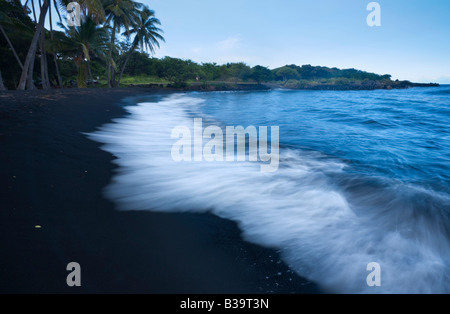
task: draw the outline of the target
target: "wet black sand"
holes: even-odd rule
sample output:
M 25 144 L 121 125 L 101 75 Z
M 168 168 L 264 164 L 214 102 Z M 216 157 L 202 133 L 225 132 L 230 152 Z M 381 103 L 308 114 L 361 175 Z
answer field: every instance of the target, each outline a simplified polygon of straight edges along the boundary
M 122 98 L 161 92 L 142 89 L 79 89 L 23 92 L 0 92 L 0 293 L 135 293 L 181 294 L 319 293 L 315 285 L 293 274 L 285 264 L 280 261 L 276 251 L 242 241 L 237 224 L 206 214 L 167 214 L 148 212 L 117 212 L 113 204 L 102 196 L 102 190 L 110 181 L 115 167 L 111 162 L 113 156 L 101 150 L 98 144 L 88 139 L 80 132 L 91 132 L 101 125 L 125 114 L 121 106 Z M 68 262 L 78 262 L 81 267 L 81 287 L 68 287 L 66 282 Z

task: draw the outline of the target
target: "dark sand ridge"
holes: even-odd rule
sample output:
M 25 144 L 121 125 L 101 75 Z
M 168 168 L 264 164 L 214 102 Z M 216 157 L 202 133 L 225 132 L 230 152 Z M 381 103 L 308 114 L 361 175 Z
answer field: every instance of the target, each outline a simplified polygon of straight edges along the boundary
M 235 223 L 207 214 L 168 214 L 148 212 L 120 212 L 115 210 L 113 204 L 102 196 L 102 189 L 110 182 L 115 166 L 111 163 L 113 156 L 99 149 L 100 144 L 90 140 L 80 132 L 91 132 L 101 125 L 125 114 L 120 104 L 122 98 L 159 92 L 145 89 L 71 89 L 65 90 L 19 92 L 0 92 L 0 293 L 256 293 L 318 293 L 317 286 L 291 273 L 274 250 L 260 247 L 243 241 Z M 68 262 L 78 262 L 81 266 L 81 287 L 66 286 L 67 266 Z

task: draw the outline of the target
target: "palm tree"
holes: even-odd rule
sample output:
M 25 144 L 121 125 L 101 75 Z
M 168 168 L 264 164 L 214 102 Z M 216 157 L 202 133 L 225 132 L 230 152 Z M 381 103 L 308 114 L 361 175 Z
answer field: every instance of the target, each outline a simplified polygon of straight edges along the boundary
M 0 31 L 5 38 L 10 50 L 13 54 L 21 69 L 23 69 L 23 64 L 18 55 L 4 27 L 18 31 L 22 33 L 30 33 L 33 26 L 31 20 L 27 19 L 27 15 L 23 11 L 23 9 L 19 0 L 5 1 L 7 0 L 0 0 Z
M 1 70 L 0 73 L 0 90 L 7 90 L 6 86 L 4 85 L 1 73 Z
M 39 41 L 39 45 L 40 55 L 39 55 L 41 70 L 41 75 L 42 89 L 46 89 L 50 88 L 50 83 L 48 74 L 48 70 L 47 55 L 45 49 L 45 27 L 40 34 Z M 36 11 L 34 3 L 34 0 L 31 0 L 31 6 L 34 19 L 34 23 L 37 24 L 38 22 L 36 18 Z M 29 0 L 26 1 L 23 7 L 24 13 L 27 14 Z M 31 62 L 29 72 L 32 76 L 34 72 L 33 67 L 34 69 L 34 62 Z M 51 5 L 52 1 L 49 1 L 49 5 L 48 10 L 50 17 L 51 15 Z M 41 0 L 39 0 L 39 7 L 42 11 L 42 5 Z M 36 88 L 33 86 L 29 86 L 29 88 Z M 27 79 L 32 81 L 32 77 Z
M 77 82 L 79 88 L 83 88 L 87 87 L 86 83 L 86 79 L 88 71 L 88 63 L 93 55 L 107 61 L 108 59 L 106 52 L 108 51 L 108 33 L 105 27 L 99 25 L 90 17 L 86 17 L 79 27 L 65 28 L 65 34 L 61 33 L 55 33 L 54 40 L 50 40 L 49 47 L 52 52 L 59 52 L 71 59 L 75 62 L 78 71 Z
M 128 33 L 125 32 L 123 35 L 129 37 L 134 34 L 135 36 L 131 47 L 127 55 L 121 70 L 117 85 L 120 86 L 120 82 L 130 57 L 138 46 L 142 50 L 149 50 L 153 55 L 155 47 L 160 47 L 158 40 L 165 42 L 164 37 L 159 33 L 164 33 L 161 29 L 156 26 L 161 24 L 160 20 L 155 17 L 155 12 L 146 6 L 145 6 L 141 13 L 139 17 L 140 18 L 138 27 L 132 30 Z
M 104 21 L 105 17 L 105 11 L 103 5 L 102 0 L 78 0 L 80 1 L 76 1 L 80 4 L 82 11 L 83 11 L 85 16 L 89 16 L 92 19 L 98 24 Z M 74 0 L 72 0 L 61 0 L 59 1 L 70 2 Z
M 92 19 L 98 24 L 104 21 L 105 17 L 105 12 L 103 7 L 102 0 L 75 0 L 77 1 L 71 0 L 53 0 L 54 6 L 59 10 L 55 11 L 59 14 L 60 21 L 62 24 L 60 13 L 67 13 L 67 7 L 70 2 L 77 2 L 80 6 L 81 12 L 84 17 L 88 17 L 88 16 Z
M 105 15 L 104 9 L 101 0 L 77 0 L 76 2 L 80 5 L 81 13 L 86 17 L 88 16 L 92 19 L 98 24 L 103 21 L 104 21 Z M 63 23 L 60 12 L 65 13 L 67 12 L 67 7 L 70 2 L 73 2 L 73 0 L 53 0 L 54 5 L 59 18 L 59 24 Z M 57 52 L 53 53 L 58 83 L 62 89 L 63 86 L 61 75 L 59 69 L 57 58 Z M 53 39 L 53 28 L 51 10 L 49 12 L 50 38 Z
M 36 23 L 35 31 L 26 57 L 18 87 L 19 90 L 24 90 L 27 86 L 28 90 L 33 88 L 33 83 L 32 79 L 34 60 L 35 59 L 38 41 L 41 40 L 41 55 L 45 54 L 45 46 L 42 40 L 41 34 L 44 30 L 44 25 L 47 13 L 51 4 L 51 0 L 45 0 L 40 8 L 39 20 L 36 22 L 36 14 L 34 8 L 34 1 L 31 0 L 31 2 Z M 89 14 L 96 17 L 97 20 L 104 18 L 104 11 L 101 5 L 101 0 L 81 0 L 79 2 L 86 16 Z M 52 0 L 55 6 L 64 12 L 66 9 L 66 5 L 71 1 L 65 0 L 59 0 L 59 4 L 58 6 L 56 0 Z
M 19 90 L 24 90 L 27 86 L 29 90 L 33 88 L 32 74 L 33 76 L 33 66 L 37 48 L 38 41 L 40 37 L 42 30 L 43 32 L 45 19 L 50 4 L 50 0 L 44 0 L 43 4 L 40 11 L 39 20 L 36 26 L 36 29 L 29 48 L 25 61 L 22 72 L 18 87 Z
M 58 85 L 60 88 L 64 88 L 63 84 L 58 62 L 57 55 L 57 53 L 53 53 L 53 57 L 57 79 Z M 50 5 L 49 14 L 50 36 L 50 39 L 53 40 L 53 34 L 54 34 L 53 30 L 53 26 L 52 13 L 51 7 Z M 56 9 L 57 15 L 58 13 L 60 23 L 62 23 L 62 19 L 60 14 L 58 10 L 58 6 L 56 0 L 53 0 L 53 3 Z
M 108 66 L 108 87 L 115 87 L 115 67 L 112 61 L 113 59 L 113 53 L 115 49 L 116 32 L 120 32 L 124 28 L 126 33 L 130 33 L 131 29 L 136 28 L 138 24 L 140 10 L 143 5 L 132 0 L 103 0 L 104 7 L 106 16 L 105 25 L 111 25 L 111 34 L 109 52 L 109 58 L 110 62 Z

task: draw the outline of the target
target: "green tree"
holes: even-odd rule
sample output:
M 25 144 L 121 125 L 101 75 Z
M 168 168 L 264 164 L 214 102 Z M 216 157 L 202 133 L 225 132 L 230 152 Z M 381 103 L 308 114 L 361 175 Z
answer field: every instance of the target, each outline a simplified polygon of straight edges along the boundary
M 36 26 L 36 29 L 30 44 L 23 68 L 18 87 L 19 90 L 23 90 L 27 87 L 29 89 L 33 89 L 33 83 L 32 79 L 33 75 L 33 67 L 35 55 L 36 55 L 37 45 L 44 27 L 45 18 L 50 4 L 50 0 L 44 0 L 43 4 L 40 11 L 39 20 Z
M 108 49 L 108 33 L 106 29 L 98 24 L 90 17 L 86 17 L 84 22 L 78 27 L 65 28 L 65 34 L 61 33 L 56 33 L 54 39 L 49 42 L 49 47 L 52 52 L 60 52 L 67 57 L 73 59 L 77 67 L 78 72 L 77 79 L 78 88 L 85 88 L 88 71 L 88 63 L 91 59 L 92 56 L 96 56 L 106 61 L 109 61 L 107 53 Z
M 19 1 L 15 0 L 12 1 L 0 0 L 0 31 L 6 40 L 11 52 L 12 52 L 21 69 L 23 69 L 23 65 L 4 27 L 10 27 L 8 28 L 18 29 L 22 32 L 26 32 L 29 33 L 31 25 L 30 24 L 26 25 L 19 17 L 24 16 L 23 9 Z
M 34 25 L 24 10 L 19 0 L 0 0 L 0 38 L 3 37 L 6 42 L 5 43 L 1 42 L 2 57 L 0 61 L 3 69 L 9 78 L 14 77 L 16 72 L 23 70 L 23 63 L 20 55 L 20 51 L 16 50 L 15 45 L 19 44 L 18 48 L 22 48 L 20 44 L 23 44 L 24 40 L 29 46 L 29 41 L 33 35 Z M 0 89 L 6 89 L 3 79 L 0 71 Z M 10 53 L 14 57 L 14 61 L 9 58 Z M 14 84 L 6 84 L 10 86 Z
M 241 81 L 246 79 L 250 76 L 252 72 L 250 67 L 241 61 L 240 63 L 233 63 L 229 65 L 229 73 L 236 83 L 240 80 L 242 80 Z
M 134 51 L 131 55 L 130 53 L 128 64 L 124 71 L 123 76 L 127 75 L 132 76 L 146 75 L 149 76 L 158 76 L 158 69 L 160 60 L 156 58 L 151 58 L 146 52 Z M 128 47 L 127 51 L 130 49 Z
M 266 67 L 265 67 L 258 65 L 254 67 L 253 66 L 252 71 L 251 78 L 255 80 L 258 84 L 261 84 L 263 82 L 267 82 L 272 80 L 273 78 L 273 74 L 271 70 Z
M 200 77 L 205 84 L 206 84 L 207 81 L 212 81 L 217 80 L 220 76 L 220 67 L 215 63 L 203 63 L 200 68 Z
M 116 67 L 113 61 L 113 57 L 115 50 L 116 33 L 124 29 L 127 34 L 130 34 L 131 30 L 139 28 L 140 14 L 140 9 L 142 8 L 142 4 L 131 0 L 103 0 L 106 17 L 105 24 L 111 26 L 110 44 L 109 51 L 108 78 L 108 87 L 113 87 L 116 85 L 115 78 L 115 71 Z
M 117 85 L 119 85 L 124 72 L 130 57 L 137 47 L 142 51 L 149 50 L 153 55 L 155 47 L 160 48 L 159 41 L 165 41 L 164 37 L 160 34 L 164 32 L 156 26 L 161 24 L 160 20 L 155 17 L 155 12 L 147 7 L 144 7 L 140 14 L 138 26 L 134 29 L 132 29 L 129 33 L 125 32 L 123 35 L 127 36 L 134 35 L 133 43 L 129 51 L 126 55 L 126 57 L 121 70 Z
M 165 79 L 173 84 L 177 87 L 185 87 L 189 79 L 194 79 L 198 72 L 198 65 L 188 59 L 187 61 L 176 58 L 166 57 L 161 60 L 160 65 L 158 71 L 158 76 Z
M 45 33 L 44 25 L 48 11 L 50 11 L 52 1 L 56 8 L 60 9 L 61 11 L 66 12 L 66 5 L 71 1 L 63 0 L 43 0 L 43 4 L 39 1 L 40 14 L 39 12 L 39 19 L 36 18 L 36 12 L 33 0 L 31 0 L 32 11 L 36 25 L 33 36 L 30 43 L 23 67 L 18 86 L 18 90 L 24 90 L 25 88 L 34 89 L 33 78 L 34 61 L 36 56 L 38 41 L 40 45 L 41 55 L 43 63 L 41 63 L 41 79 L 47 86 L 48 76 L 47 69 L 45 45 Z M 79 3 L 82 8 L 85 16 L 94 16 L 98 21 L 104 17 L 104 12 L 99 0 L 80 0 Z M 26 9 L 28 4 L 27 0 L 23 8 Z M 50 21 L 51 26 L 54 21 Z
M 282 78 L 283 81 L 286 82 L 291 79 L 298 79 L 299 77 L 299 73 L 295 70 L 287 66 L 280 68 L 275 71 L 275 75 L 281 78 Z

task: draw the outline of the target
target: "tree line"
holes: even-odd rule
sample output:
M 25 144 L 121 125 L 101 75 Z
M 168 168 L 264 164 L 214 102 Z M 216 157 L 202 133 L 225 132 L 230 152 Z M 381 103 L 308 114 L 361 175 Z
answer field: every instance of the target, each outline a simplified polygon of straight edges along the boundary
M 355 82 L 368 82 L 391 81 L 391 75 L 380 75 L 353 69 L 341 69 L 307 65 L 288 65 L 273 69 L 259 65 L 252 67 L 242 62 L 222 64 L 212 63 L 197 63 L 191 60 L 168 57 L 159 59 L 151 56 L 164 40 L 161 24 L 154 11 L 144 4 L 131 0 L 79 0 L 81 11 L 81 24 L 77 26 L 69 26 L 66 20 L 68 0 L 21 0 L 0 0 L 0 89 L 42 89 L 70 87 L 76 86 L 82 88 L 98 82 L 100 76 L 109 88 L 120 86 L 124 77 L 144 76 L 157 78 L 176 87 L 185 87 L 191 81 L 207 84 L 211 82 L 225 82 L 229 83 L 248 82 L 259 84 L 266 83 L 273 83 L 295 88 L 323 84 L 347 84 Z M 57 16 L 52 16 L 52 7 L 56 9 Z M 55 25 L 59 26 L 60 31 L 55 29 Z
M 367 81 L 391 81 L 391 75 L 380 75 L 354 69 L 341 69 L 307 65 L 300 66 L 294 65 L 288 65 L 278 68 L 272 69 L 259 65 L 252 67 L 242 62 L 236 63 L 228 63 L 220 65 L 216 63 L 197 63 L 191 60 L 185 60 L 177 58 L 165 57 L 161 59 L 153 58 L 145 52 L 134 51 L 130 58 L 129 62 L 130 66 L 126 69 L 125 74 L 129 76 L 141 76 L 146 75 L 161 78 L 177 86 L 186 86 L 186 82 L 191 81 L 199 81 L 205 83 L 218 81 L 231 83 L 246 82 L 250 82 L 259 84 L 266 83 L 273 83 L 283 85 L 287 87 L 306 82 L 312 83 L 316 82 L 340 84 L 346 84 L 358 81 L 362 82 Z
M 103 68 L 101 72 L 106 74 L 108 87 L 118 86 L 125 70 L 130 56 L 136 50 L 153 52 L 164 41 L 163 32 L 159 27 L 161 23 L 156 17 L 154 11 L 144 4 L 131 0 L 79 0 L 80 12 L 80 26 L 69 26 L 66 22 L 68 0 L 39 0 L 37 4 L 32 0 L 25 0 L 23 4 L 18 0 L 0 0 L 0 84 L 0 88 L 29 89 L 59 87 L 64 87 L 64 78 L 76 76 L 77 87 L 85 87 L 89 81 L 93 81 L 93 66 Z M 128 43 L 126 51 L 120 49 L 123 41 Z M 52 16 L 52 7 L 56 9 L 57 17 Z M 63 31 L 55 30 L 57 24 Z M 43 27 L 47 22 L 49 29 Z

